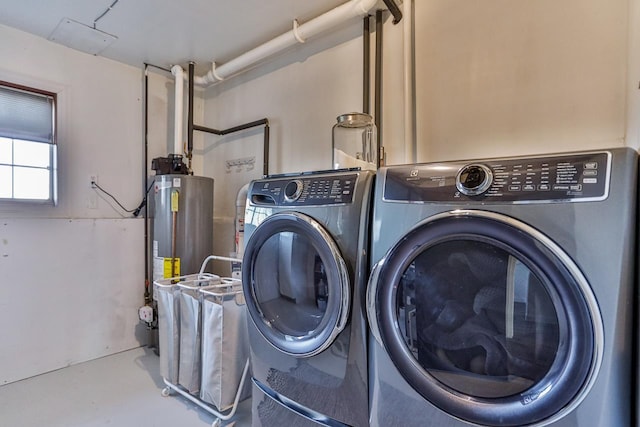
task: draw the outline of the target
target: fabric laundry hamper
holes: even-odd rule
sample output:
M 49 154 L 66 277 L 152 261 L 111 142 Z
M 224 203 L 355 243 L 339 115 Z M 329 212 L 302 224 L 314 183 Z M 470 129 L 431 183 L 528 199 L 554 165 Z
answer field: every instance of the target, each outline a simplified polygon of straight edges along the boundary
M 201 400 L 223 410 L 233 405 L 235 396 L 241 383 L 242 373 L 249 356 L 249 350 L 245 304 L 240 281 L 236 279 L 230 279 L 222 278 L 221 285 L 199 289 L 202 296 L 202 339 L 201 343 L 202 381 L 199 395 Z M 245 381 L 240 397 L 241 401 L 249 397 L 251 389 L 249 381 Z
M 158 314 L 159 363 L 161 376 L 167 381 L 173 384 L 178 384 L 180 365 L 180 347 L 182 322 L 181 321 L 181 300 L 183 296 L 180 285 L 186 284 L 188 288 L 205 286 L 220 282 L 219 276 L 206 273 L 177 277 L 158 280 L 154 281 L 154 288 L 153 299 L 157 302 Z M 186 342 L 187 347 L 194 345 Z M 193 333 L 188 336 L 195 336 Z
M 200 391 L 201 351 L 202 315 L 201 306 L 202 294 L 198 291 L 202 288 L 216 285 L 220 283 L 219 275 L 200 275 L 194 280 L 186 280 L 177 284 L 179 291 L 179 302 L 180 334 L 178 379 L 177 383 L 182 386 L 191 394 L 196 394 Z
M 179 339 L 180 333 L 179 310 L 179 296 L 180 292 L 177 285 L 168 280 L 154 281 L 154 291 L 153 296 L 157 303 L 158 308 L 159 356 L 160 373 L 163 378 L 173 383 L 177 383 L 179 366 Z

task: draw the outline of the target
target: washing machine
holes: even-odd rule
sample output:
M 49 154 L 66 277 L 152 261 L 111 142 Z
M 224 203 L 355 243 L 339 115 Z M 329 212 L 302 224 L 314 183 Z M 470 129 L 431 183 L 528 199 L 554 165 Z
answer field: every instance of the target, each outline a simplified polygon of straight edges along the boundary
M 372 270 L 367 295 L 367 312 L 371 326 L 370 355 L 371 426 L 557 426 L 631 426 L 632 331 L 636 226 L 637 152 L 626 147 L 608 150 L 513 158 L 507 158 L 385 167 L 379 170 L 375 188 L 372 230 Z
M 250 318 L 249 327 L 253 387 L 252 422 L 253 427 L 310 426 L 368 426 L 367 345 L 368 333 L 365 305 L 368 265 L 370 209 L 374 172 L 357 169 L 342 170 L 274 176 L 252 182 L 249 189 L 245 217 L 245 246 L 242 271 L 245 299 Z

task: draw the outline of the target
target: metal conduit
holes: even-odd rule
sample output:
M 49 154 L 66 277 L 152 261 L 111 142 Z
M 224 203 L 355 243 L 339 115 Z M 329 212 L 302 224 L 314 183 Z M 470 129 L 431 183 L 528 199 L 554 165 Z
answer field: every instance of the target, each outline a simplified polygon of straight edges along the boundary
M 269 122 L 267 118 L 262 119 L 250 122 L 222 130 L 216 129 L 194 124 L 193 121 L 194 75 L 195 63 L 190 62 L 188 71 L 189 75 L 188 96 L 188 151 L 187 155 L 190 160 L 193 147 L 193 132 L 198 131 L 218 135 L 225 135 L 252 128 L 260 126 L 264 126 L 263 155 L 263 176 L 268 175 L 269 163 Z

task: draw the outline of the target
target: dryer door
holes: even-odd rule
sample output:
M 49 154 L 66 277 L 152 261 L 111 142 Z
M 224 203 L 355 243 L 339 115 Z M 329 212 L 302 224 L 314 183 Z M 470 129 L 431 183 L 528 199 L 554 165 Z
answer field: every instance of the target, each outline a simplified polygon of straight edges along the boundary
M 243 285 L 246 303 L 250 316 L 259 331 L 271 344 L 284 353 L 300 357 L 313 356 L 325 350 L 345 327 L 349 314 L 351 290 L 347 267 L 336 243 L 322 225 L 309 216 L 299 213 L 291 212 L 271 215 L 256 228 L 246 246 L 243 261 Z
M 568 255 L 546 236 L 526 224 L 504 215 L 482 211 L 469 210 L 449 212 L 435 216 L 419 224 L 401 239 L 374 268 L 368 291 L 368 313 L 374 334 L 406 381 L 426 399 L 454 417 L 473 423 L 485 425 L 517 426 L 551 422 L 567 414 L 582 400 L 594 382 L 601 361 L 603 348 L 603 326 L 596 300 L 586 279 Z

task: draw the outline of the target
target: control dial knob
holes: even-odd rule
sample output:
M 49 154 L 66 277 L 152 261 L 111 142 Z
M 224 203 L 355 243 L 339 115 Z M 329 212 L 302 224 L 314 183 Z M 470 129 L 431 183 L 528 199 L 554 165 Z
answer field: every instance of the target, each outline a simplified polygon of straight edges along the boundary
M 460 169 L 456 177 L 456 187 L 463 195 L 472 196 L 481 194 L 489 189 L 493 181 L 493 174 L 490 168 L 481 164 L 469 164 Z
M 284 189 L 284 196 L 286 201 L 292 202 L 298 199 L 303 191 L 304 185 L 302 181 L 297 179 L 298 180 L 293 180 L 288 183 L 287 184 Z

